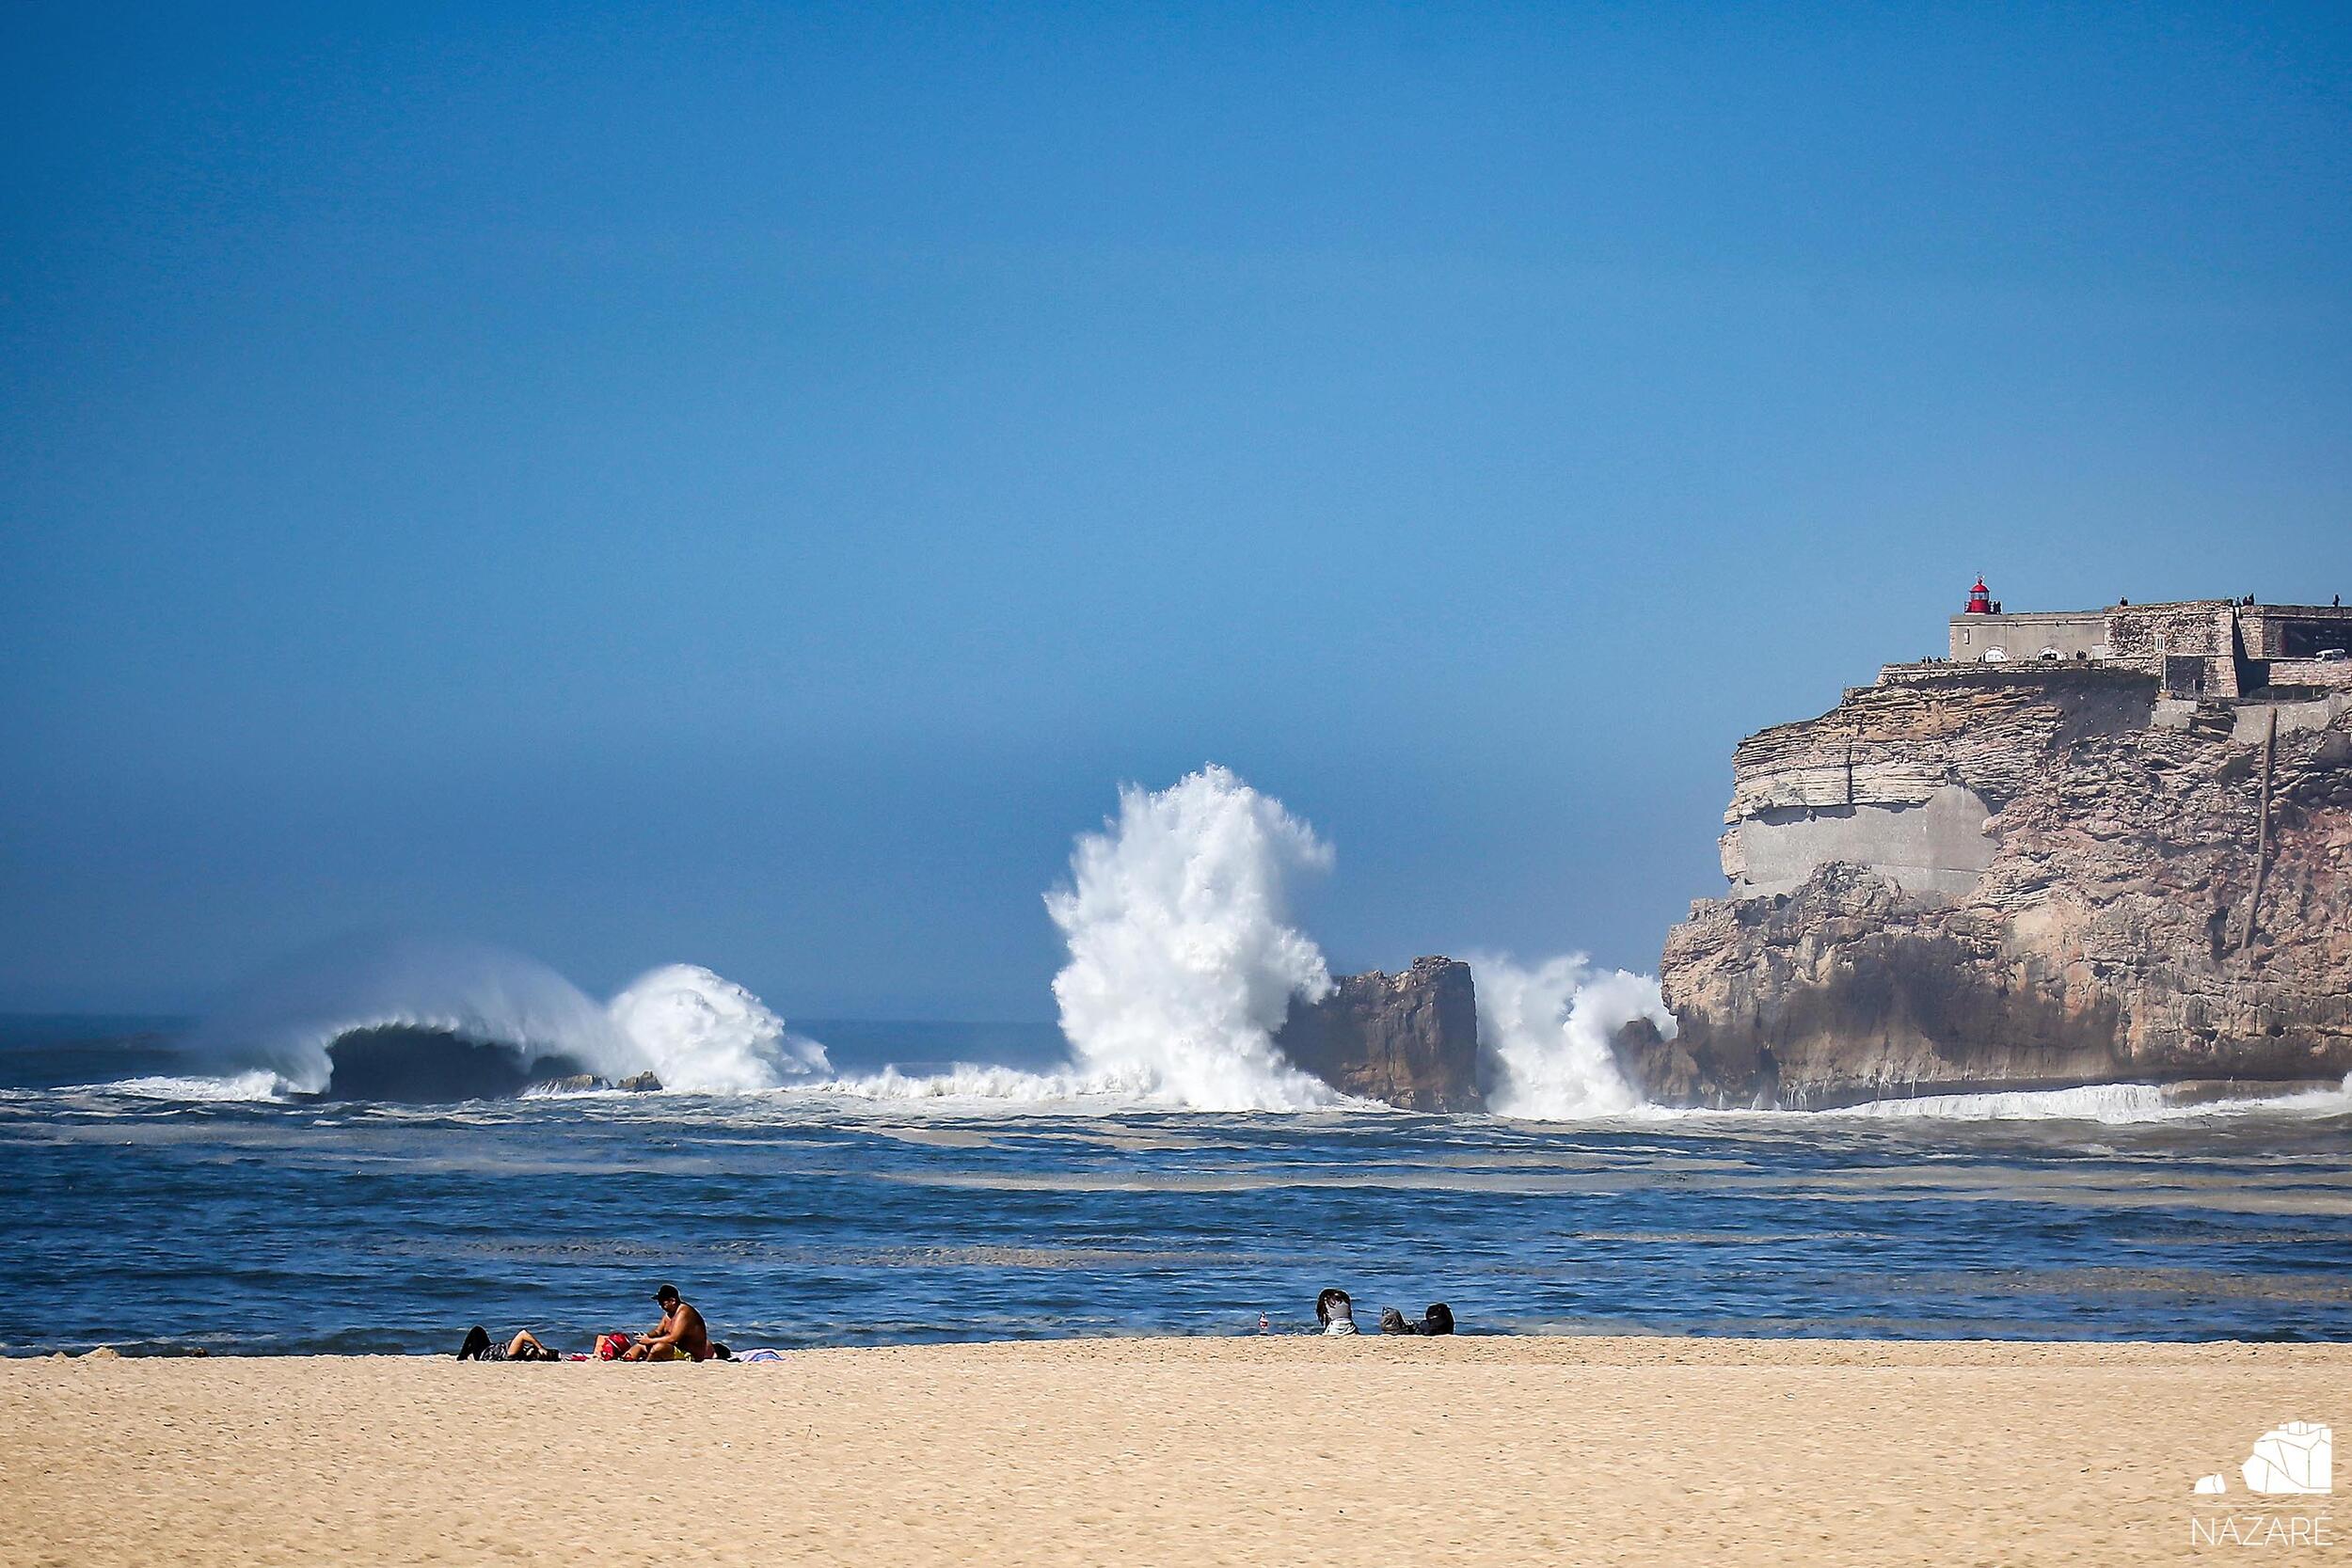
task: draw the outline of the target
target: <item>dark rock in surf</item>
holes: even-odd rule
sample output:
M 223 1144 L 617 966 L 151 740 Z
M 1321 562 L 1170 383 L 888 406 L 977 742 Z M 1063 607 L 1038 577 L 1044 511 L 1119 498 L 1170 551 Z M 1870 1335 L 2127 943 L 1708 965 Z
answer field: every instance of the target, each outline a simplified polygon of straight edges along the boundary
M 548 1079 L 531 1085 L 526 1092 L 536 1095 L 587 1092 L 610 1086 L 605 1081 L 593 1074 L 582 1072 Z
M 1295 1065 L 1346 1093 L 1416 1111 L 1460 1112 L 1484 1108 L 1478 1079 L 1477 1016 L 1473 978 L 1469 964 L 1440 957 L 1422 957 L 1396 976 L 1378 972 L 1340 978 L 1332 994 L 1312 1006 L 1295 1002 L 1276 1042 Z
M 531 1086 L 530 1092 L 539 1094 L 554 1094 L 613 1090 L 640 1093 L 660 1091 L 664 1086 L 657 1075 L 650 1070 L 615 1081 L 589 1073 L 575 1073 L 543 1081 Z

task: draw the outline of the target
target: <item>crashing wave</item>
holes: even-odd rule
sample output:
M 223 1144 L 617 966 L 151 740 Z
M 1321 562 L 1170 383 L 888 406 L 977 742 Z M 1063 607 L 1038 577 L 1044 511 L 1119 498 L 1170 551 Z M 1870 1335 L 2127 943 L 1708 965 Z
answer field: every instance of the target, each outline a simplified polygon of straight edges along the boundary
M 1512 1118 L 1563 1120 L 1625 1115 L 1642 1102 L 1618 1068 L 1611 1042 L 1616 1032 L 1635 1018 L 1648 1018 L 1669 1038 L 1677 1027 L 1654 978 L 1620 970 L 1596 971 L 1585 955 L 1573 953 L 1527 969 L 1502 956 L 1472 957 L 1470 963 L 1476 976 L 1482 1085 L 1491 1113 Z
M 641 1069 L 638 1052 L 598 1004 L 551 969 L 532 959 L 488 947 L 411 942 L 342 948 L 310 956 L 265 978 L 200 1028 L 193 1044 L 198 1058 L 233 1071 L 269 1069 L 290 1094 L 315 1095 L 336 1093 L 337 1047 L 349 1042 L 370 1083 L 400 1083 L 403 1039 L 411 1053 L 427 1058 L 448 1047 L 451 1060 L 469 1059 L 457 1046 L 492 1053 L 518 1076 L 542 1060 L 576 1064 L 573 1069 L 615 1076 Z M 430 1082 L 413 1087 L 430 1093 Z
M 220 1079 L 184 1081 L 249 1085 L 265 1072 L 276 1091 L 301 1096 L 430 1101 L 516 1095 L 532 1082 L 576 1074 L 615 1082 L 651 1071 L 671 1090 L 717 1094 L 758 1091 L 830 1071 L 822 1046 L 789 1034 L 783 1021 L 748 990 L 695 965 L 675 964 L 649 971 L 607 1004 L 599 1004 L 544 963 L 489 947 L 406 942 L 314 958 L 268 979 L 200 1029 L 192 1045 L 198 1060 L 224 1068 Z M 181 1099 L 237 1098 L 231 1093 L 194 1090 Z
M 1294 1110 L 1335 1103 L 1338 1092 L 1291 1065 L 1273 1040 L 1295 997 L 1318 1002 L 1334 989 L 1323 954 L 1287 917 L 1287 881 L 1294 873 L 1327 870 L 1333 855 L 1310 826 L 1220 766 L 1211 765 L 1157 793 L 1122 785 L 1118 816 L 1100 832 L 1080 834 L 1072 857 L 1070 883 L 1046 895 L 1048 912 L 1067 942 L 1070 959 L 1052 983 L 1077 1078 L 1132 1085 L 1161 1103 L 1209 1111 Z
M 650 971 L 619 992 L 607 1006 L 612 1020 L 643 1055 L 648 1067 L 669 1089 L 711 1094 L 753 1092 L 831 1072 L 823 1045 L 788 1033 L 784 1021 L 747 989 L 695 964 L 672 964 Z

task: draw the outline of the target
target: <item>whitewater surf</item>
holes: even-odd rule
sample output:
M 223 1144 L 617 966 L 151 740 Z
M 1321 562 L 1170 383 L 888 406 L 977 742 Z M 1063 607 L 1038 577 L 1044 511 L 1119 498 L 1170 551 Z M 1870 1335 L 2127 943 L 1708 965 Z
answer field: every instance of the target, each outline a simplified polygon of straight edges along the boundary
M 1062 1049 L 1050 1066 L 974 1060 L 920 1068 L 889 1059 L 847 1071 L 748 988 L 691 962 L 659 965 L 600 1002 L 542 961 L 485 945 L 412 941 L 341 944 L 304 957 L 259 979 L 186 1037 L 174 1069 L 82 1087 L 190 1103 L 312 1098 L 433 1103 L 545 1095 L 575 1085 L 652 1087 L 674 1097 L 799 1096 L 812 1104 L 899 1103 L 944 1111 L 1248 1113 L 1387 1112 L 1298 1069 L 1276 1037 L 1293 1008 L 1320 1003 L 1335 987 L 1327 959 L 1291 913 L 1295 882 L 1330 871 L 1336 852 L 1311 825 L 1228 769 L 1212 764 L 1160 791 L 1124 785 L 1102 828 L 1076 835 L 1066 879 L 1043 896 L 1067 957 L 1052 983 Z M 1676 1111 L 1646 1104 L 1620 1069 L 1611 1040 L 1637 1018 L 1671 1040 L 1676 1027 L 1654 977 L 1598 967 L 1580 953 L 1522 963 L 1504 954 L 1476 954 L 1477 1074 L 1487 1115 L 1509 1119 L 1571 1122 L 1759 1115 L 1973 1120 L 2067 1119 L 2116 1123 L 2262 1113 L 2328 1115 L 2340 1108 L 2341 1087 L 2192 1097 L 2170 1085 L 2117 1084 L 2048 1091 L 1929 1095 L 1815 1113 Z

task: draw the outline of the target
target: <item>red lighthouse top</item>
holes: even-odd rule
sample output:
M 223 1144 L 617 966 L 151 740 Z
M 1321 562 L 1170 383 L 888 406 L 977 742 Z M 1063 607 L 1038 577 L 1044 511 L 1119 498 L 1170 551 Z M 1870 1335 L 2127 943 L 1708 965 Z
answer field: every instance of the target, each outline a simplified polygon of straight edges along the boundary
M 1993 612 L 1993 608 L 1989 595 L 1989 589 L 1980 575 L 1974 585 L 1964 612 L 1971 614 L 1988 614 Z

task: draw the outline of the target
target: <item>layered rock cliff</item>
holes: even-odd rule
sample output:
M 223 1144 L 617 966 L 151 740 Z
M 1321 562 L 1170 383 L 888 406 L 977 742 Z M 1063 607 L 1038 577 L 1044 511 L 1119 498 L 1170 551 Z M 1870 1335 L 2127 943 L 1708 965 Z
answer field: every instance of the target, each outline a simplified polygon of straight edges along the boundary
M 1918 1093 L 2201 1080 L 2273 1084 L 2340 1080 L 2352 1069 L 2352 695 L 2273 691 L 2224 702 L 2161 702 L 2151 675 L 2063 664 L 2024 668 L 1896 667 L 1820 719 L 1764 731 L 1739 747 L 1723 854 L 1731 896 L 1697 904 L 1667 940 L 1660 979 L 1680 1032 L 1671 1042 L 1638 1025 L 1617 1039 L 1620 1063 L 1648 1097 L 1663 1103 L 1822 1107 Z
M 1376 972 L 1340 978 L 1332 994 L 1311 1006 L 1295 1002 L 1276 1040 L 1292 1063 L 1346 1093 L 1418 1111 L 1475 1111 L 1484 1105 L 1478 1080 L 1477 1017 L 1474 985 L 1469 964 L 1440 957 L 1422 957 L 1399 975 Z

